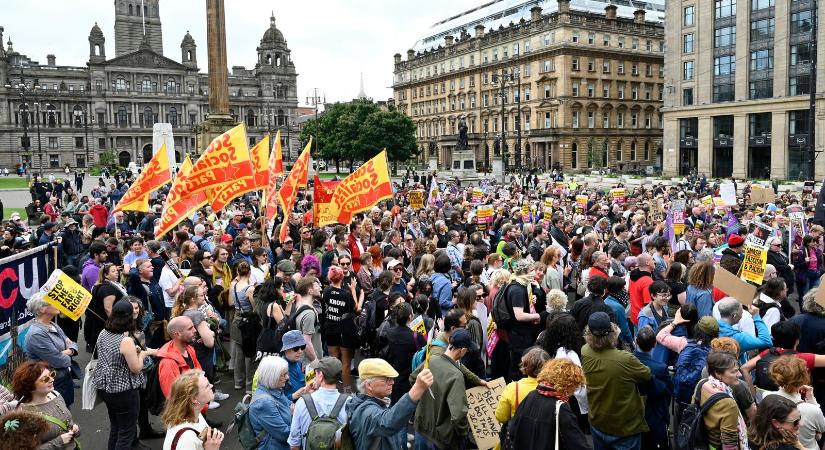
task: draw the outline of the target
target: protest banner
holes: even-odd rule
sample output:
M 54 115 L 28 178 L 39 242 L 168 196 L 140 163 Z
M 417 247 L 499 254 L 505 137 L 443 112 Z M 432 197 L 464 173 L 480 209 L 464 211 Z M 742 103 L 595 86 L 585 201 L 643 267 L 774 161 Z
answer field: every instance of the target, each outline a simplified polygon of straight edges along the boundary
M 184 187 L 186 193 L 192 194 L 253 175 L 253 169 L 250 159 L 249 150 L 247 142 L 245 124 L 240 124 L 215 138 L 194 164 L 186 180 Z
M 726 206 L 733 206 L 737 204 L 736 195 L 736 188 L 733 182 L 725 182 L 720 184 L 719 193 L 720 198 L 724 201 Z
M 280 206 L 284 212 L 285 218 L 282 224 L 279 234 L 279 241 L 284 241 L 288 232 L 289 225 L 288 215 L 292 210 L 300 188 L 306 187 L 307 181 L 310 151 L 313 140 L 311 136 L 309 141 L 300 155 L 294 164 L 289 174 L 278 191 L 277 195 Z
M 493 219 L 493 205 L 480 205 L 477 209 L 477 230 L 486 230 L 488 226 L 492 223 Z
M 423 317 L 419 315 L 409 323 L 409 328 L 423 337 L 427 334 L 426 326 L 424 322 Z
M 772 188 L 765 188 L 761 186 L 753 185 L 751 192 L 751 202 L 754 204 L 762 204 L 773 203 L 775 200 L 775 194 Z
M 277 183 L 278 177 L 283 175 L 284 171 L 283 168 L 280 133 L 280 129 L 276 134 L 274 146 L 270 155 L 268 165 L 269 171 L 268 184 L 266 190 L 265 216 L 267 223 L 277 215 L 278 201 L 277 191 L 278 193 Z
M 686 203 L 684 199 L 677 199 L 672 202 L 671 206 L 673 227 L 673 231 L 675 236 L 680 236 L 684 234 L 685 222 L 685 211 Z
M 213 188 L 207 189 L 207 197 L 211 206 L 214 211 L 222 210 L 231 201 L 247 193 L 268 188 L 270 172 L 268 167 L 269 149 L 269 136 L 265 135 L 263 139 L 256 144 L 250 151 L 250 156 L 253 168 L 253 175 L 249 177 L 243 177 L 226 184 Z
M 488 387 L 481 386 L 467 389 L 468 411 L 467 416 L 470 428 L 479 450 L 489 450 L 495 448 L 499 441 L 499 434 L 501 430 L 501 425 L 495 417 L 495 411 L 506 383 L 502 377 L 488 382 Z
M 143 168 L 142 172 L 138 176 L 112 211 L 112 213 L 120 211 L 130 211 L 149 212 L 149 194 L 172 181 L 171 171 L 168 152 L 167 152 L 164 143 L 161 148 Z
M 40 290 L 44 300 L 53 306 L 70 319 L 76 321 L 84 314 L 92 298 L 91 294 L 82 286 L 67 275 L 61 270 L 57 268 L 49 277 Z
M 808 233 L 805 213 L 802 206 L 798 205 L 791 205 L 786 208 L 786 212 L 788 215 L 790 227 L 796 235 L 803 236 Z
M 625 204 L 626 200 L 626 192 L 624 188 L 614 188 L 612 191 L 612 196 L 615 203 L 621 205 Z
M 423 191 L 417 190 L 408 192 L 408 199 L 411 207 L 417 210 L 424 209 L 424 204 Z
M 749 306 L 752 304 L 757 291 L 757 287 L 742 280 L 735 275 L 716 264 L 714 273 L 713 286 L 723 291 L 726 295 L 737 299 L 742 305 Z
M 441 195 L 441 188 L 439 185 L 435 176 L 433 176 L 431 180 L 428 198 L 427 199 L 427 207 L 431 207 L 440 208 L 443 206 L 443 201 Z
M 767 250 L 768 246 L 767 241 L 773 234 L 773 228 L 757 220 L 750 223 L 755 226 L 752 232 L 745 237 L 745 245 L 748 246 Z
M 529 204 L 525 203 L 522 206 L 521 210 L 521 214 L 522 222 L 526 223 L 530 222 L 531 217 L 530 214 L 530 208 Z
M 557 181 L 555 182 L 554 183 L 554 189 L 560 190 L 564 190 L 567 186 L 566 183 L 565 183 L 561 181 Z
M 15 369 L 26 360 L 23 350 L 28 327 L 33 316 L 26 308 L 26 302 L 31 296 L 39 291 L 41 285 L 48 277 L 49 273 L 56 268 L 52 245 L 42 245 L 0 260 L 0 381 L 6 384 L 10 383 Z
M 388 169 L 387 152 L 384 150 L 346 177 L 336 189 L 331 200 L 331 213 L 335 218 L 335 222 L 320 222 L 321 226 L 334 223 L 350 224 L 353 215 L 366 210 L 383 200 L 393 196 L 392 185 Z
M 477 205 L 481 203 L 482 202 L 484 193 L 483 192 L 480 188 L 474 188 L 472 192 L 472 204 Z
M 587 210 L 588 196 L 586 195 L 577 195 L 576 198 L 576 208 L 577 212 L 583 212 Z
M 552 198 L 545 198 L 544 203 L 544 208 L 543 213 L 544 219 L 548 221 L 552 219 L 552 208 L 553 202 Z
M 335 190 L 341 182 L 337 180 L 323 181 L 315 174 L 314 179 L 313 206 L 313 221 L 316 225 L 322 221 L 335 220 L 331 212 L 331 200 Z
M 752 246 L 746 246 L 744 250 L 744 255 L 740 278 L 745 281 L 753 282 L 757 285 L 761 285 L 764 281 L 764 277 L 767 261 L 767 250 Z
M 208 202 L 205 192 L 189 193 L 185 190 L 186 180 L 192 169 L 192 162 L 188 155 L 187 155 L 171 187 L 164 204 L 161 216 L 161 222 L 155 235 L 159 238 L 171 230 L 179 223 Z
M 307 367 L 305 375 L 305 385 L 308 386 L 313 382 L 316 377 L 316 370 L 310 367 Z
M 713 205 L 713 198 L 711 195 L 707 195 L 707 196 L 701 198 L 701 203 L 707 207 L 712 207 Z

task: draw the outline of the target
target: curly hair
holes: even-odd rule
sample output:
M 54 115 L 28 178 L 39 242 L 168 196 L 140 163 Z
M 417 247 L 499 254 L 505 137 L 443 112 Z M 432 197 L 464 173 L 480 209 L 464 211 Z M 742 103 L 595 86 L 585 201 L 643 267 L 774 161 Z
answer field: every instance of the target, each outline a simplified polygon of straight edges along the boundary
M 554 356 L 560 347 L 579 354 L 584 343 L 578 324 L 573 316 L 567 313 L 562 313 L 549 316 L 546 327 L 544 342 L 544 349 L 549 354 Z
M 30 401 L 32 397 L 32 393 L 36 388 L 36 382 L 41 377 L 44 370 L 50 369 L 49 363 L 42 361 L 26 361 L 17 368 L 14 373 L 12 379 L 12 390 L 16 398 L 20 398 L 23 403 Z
M 40 448 L 40 436 L 49 429 L 49 424 L 40 414 L 21 410 L 10 412 L 0 418 L 0 441 L 3 449 L 14 449 L 23 450 L 36 449 Z M 5 425 L 12 421 L 16 421 L 17 426 Z
M 564 312 L 566 309 L 568 301 L 567 295 L 562 291 L 557 289 L 553 289 L 548 292 L 546 298 L 547 308 L 549 312 Z
M 718 337 L 710 340 L 710 346 L 711 350 L 724 351 L 731 353 L 735 355 L 738 355 L 740 351 L 740 346 L 738 342 L 734 339 L 730 337 Z
M 786 355 L 778 358 L 769 365 L 769 375 L 777 385 L 781 387 L 788 392 L 797 392 L 801 386 L 811 384 L 811 379 L 810 374 L 804 361 L 794 356 Z
M 555 358 L 547 362 L 543 367 L 537 378 L 539 383 L 547 384 L 553 386 L 559 393 L 567 396 L 571 395 L 581 386 L 586 385 L 586 380 L 582 369 L 570 360 L 565 358 Z
M 316 256 L 312 255 L 307 255 L 301 260 L 300 269 L 301 276 L 306 276 L 310 269 L 315 269 L 317 274 L 321 274 L 320 262 Z
M 197 422 L 197 414 L 193 407 L 193 399 L 198 395 L 199 389 L 199 382 L 200 376 L 204 375 L 204 372 L 198 369 L 191 369 L 181 374 L 174 380 L 161 417 L 163 423 L 168 429 L 179 424 L 188 422 L 192 423 Z

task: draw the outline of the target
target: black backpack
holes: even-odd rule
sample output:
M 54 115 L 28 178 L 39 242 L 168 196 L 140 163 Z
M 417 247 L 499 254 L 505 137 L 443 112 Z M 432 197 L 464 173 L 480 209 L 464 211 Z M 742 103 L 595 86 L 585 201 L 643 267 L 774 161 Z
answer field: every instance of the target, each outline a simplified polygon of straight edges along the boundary
M 498 291 L 493 301 L 491 315 L 498 329 L 508 330 L 514 326 L 516 322 L 511 305 L 507 298 L 507 293 L 511 285 L 512 284 L 507 284 Z
M 775 347 L 771 347 L 765 355 L 760 358 L 755 367 L 755 384 L 758 388 L 769 391 L 777 391 L 778 387 L 769 374 L 769 367 L 775 360 L 784 355 L 792 355 L 798 352 L 791 350 L 786 350 L 783 352 L 779 352 Z
M 147 410 L 153 415 L 157 416 L 161 414 L 164 408 L 166 400 L 160 385 L 159 376 L 158 372 L 160 360 L 159 358 L 152 358 L 153 363 L 146 374 L 146 386 L 144 399 Z
M 304 311 L 309 310 L 314 310 L 314 307 L 310 305 L 303 305 L 290 315 L 283 318 L 276 326 L 273 332 L 262 332 L 258 337 L 256 345 L 257 349 L 257 357 L 262 357 L 270 354 L 276 355 L 281 352 L 283 336 L 289 331 L 295 330 L 297 325 L 296 322 L 297 317 Z M 268 318 L 267 325 L 267 329 L 271 329 L 271 318 Z M 262 339 L 265 335 L 267 339 Z
M 699 404 L 702 385 L 708 380 L 703 380 L 698 385 L 695 391 L 693 402 L 685 408 L 674 434 L 674 450 L 707 450 L 709 446 L 706 427 L 703 421 L 703 415 L 716 403 L 725 398 L 731 398 L 727 393 L 719 393 L 713 394 L 700 408 Z

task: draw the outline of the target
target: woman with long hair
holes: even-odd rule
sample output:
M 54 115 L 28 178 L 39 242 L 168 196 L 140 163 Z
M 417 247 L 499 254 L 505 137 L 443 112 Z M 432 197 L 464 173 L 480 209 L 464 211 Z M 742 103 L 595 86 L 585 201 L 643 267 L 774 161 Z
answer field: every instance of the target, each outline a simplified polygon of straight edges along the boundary
M 11 384 L 14 395 L 20 402 L 18 410 L 34 413 L 42 417 L 51 417 L 58 420 L 49 422 L 47 431 L 40 434 L 40 448 L 66 450 L 74 449 L 76 446 L 75 437 L 80 431 L 78 426 L 74 423 L 71 412 L 64 401 L 62 396 L 57 394 L 54 390 L 55 373 L 45 361 L 26 361 L 15 370 Z
M 673 317 L 680 306 L 684 305 L 686 302 L 687 292 L 687 286 L 683 281 L 686 271 L 686 266 L 679 262 L 673 262 L 665 275 L 664 281 L 669 285 L 671 293 L 671 297 L 668 303 L 668 316 Z
M 690 269 L 688 276 L 688 286 L 686 292 L 685 303 L 695 305 L 697 309 L 699 317 L 711 316 L 714 304 L 712 294 L 714 273 L 715 271 L 713 261 L 704 261 L 696 264 Z
M 546 267 L 545 275 L 542 281 L 542 288 L 546 291 L 557 289 L 561 290 L 563 287 L 563 277 L 564 273 L 559 264 L 561 257 L 560 248 L 552 245 L 547 247 L 541 257 L 541 261 Z
M 426 336 L 414 331 L 409 327 L 414 317 L 413 308 L 409 303 L 401 302 L 392 307 L 392 316 L 395 320 L 397 326 L 387 328 L 386 341 L 390 349 L 387 360 L 399 374 L 395 379 L 390 397 L 391 403 L 399 401 L 410 388 L 409 376 L 413 369 L 410 363 L 415 353 L 426 345 Z
M 435 258 L 433 254 L 428 253 L 421 255 L 417 268 L 415 272 L 415 278 L 418 279 L 424 275 L 432 277 L 434 273 L 434 266 Z
M 157 350 L 144 348 L 134 336 L 136 325 L 134 318 L 134 308 L 130 300 L 122 299 L 115 304 L 104 329 L 99 335 L 97 342 L 98 364 L 93 374 L 95 386 L 102 391 L 103 400 L 107 407 L 110 426 L 108 449 L 128 450 L 132 448 L 134 442 L 137 438 L 137 425 L 140 408 L 140 390 L 145 386 L 146 380 L 143 370 L 145 357 L 156 355 Z
M 769 374 L 772 380 L 779 386 L 779 390 L 766 396 L 763 400 L 773 395 L 777 395 L 788 399 L 796 405 L 801 415 L 802 421 L 798 431 L 799 441 L 806 450 L 820 450 L 817 437 L 825 434 L 825 416 L 815 398 L 813 389 L 810 385 L 811 377 L 804 360 L 792 355 L 786 355 L 778 358 L 769 366 Z M 757 414 L 761 410 L 757 409 Z
M 359 296 L 356 291 L 356 286 L 353 279 L 348 286 L 342 286 L 344 275 L 343 269 L 337 266 L 331 266 L 328 271 L 329 286 L 323 290 L 321 298 L 322 308 L 324 312 L 324 328 L 323 332 L 330 356 L 337 358 L 342 361 L 342 379 L 345 390 L 350 390 L 352 383 L 350 372 L 350 366 L 355 351 L 358 347 L 358 342 L 353 323 L 346 323 L 352 321 L 353 316 L 360 313 L 363 299 L 363 293 Z
M 258 285 L 262 284 L 270 275 L 270 267 L 268 254 L 266 249 L 262 247 L 255 247 L 252 252 L 252 260 L 251 271 L 253 284 Z
M 216 428 L 209 428 L 201 412 L 204 406 L 209 404 L 214 398 L 213 387 L 201 370 L 193 369 L 185 372 L 178 376 L 173 383 L 162 414 L 161 419 L 167 430 L 162 450 L 172 450 L 174 441 L 178 450 L 218 450 L 225 436 Z
M 111 263 L 104 263 L 100 269 L 97 282 L 92 288 L 91 292 L 92 298 L 87 310 L 86 319 L 84 323 L 84 333 L 87 343 L 96 342 L 99 333 L 104 328 L 105 322 L 111 313 L 112 308 L 115 303 L 127 295 L 127 289 L 119 283 L 120 275 L 120 267 Z
M 800 411 L 792 400 L 778 395 L 768 395 L 758 406 L 757 413 L 748 430 L 752 450 L 803 450 L 807 448 L 800 443 L 799 437 L 801 425 L 803 421 Z
M 239 390 L 251 387 L 253 372 L 253 358 L 255 350 L 254 345 L 249 349 L 250 343 L 255 344 L 257 336 L 251 336 L 243 334 L 240 326 L 247 321 L 254 319 L 254 306 L 253 297 L 254 287 L 251 281 L 251 272 L 250 265 L 244 259 L 235 265 L 237 274 L 228 287 L 229 292 L 228 303 L 234 310 L 235 314 L 230 327 L 230 335 L 231 345 L 230 356 L 234 370 L 234 389 Z
M 460 289 L 456 297 L 456 307 L 463 311 L 466 319 L 465 329 L 469 331 L 473 341 L 479 349 L 486 347 L 486 343 L 483 338 L 484 328 L 479 319 L 475 314 L 475 305 L 477 297 L 477 291 L 482 291 L 481 297 L 483 298 L 483 288 L 479 285 L 473 285 L 469 287 Z M 481 356 L 480 351 L 474 352 L 469 350 L 462 359 L 461 363 L 480 378 L 485 376 L 485 365 Z

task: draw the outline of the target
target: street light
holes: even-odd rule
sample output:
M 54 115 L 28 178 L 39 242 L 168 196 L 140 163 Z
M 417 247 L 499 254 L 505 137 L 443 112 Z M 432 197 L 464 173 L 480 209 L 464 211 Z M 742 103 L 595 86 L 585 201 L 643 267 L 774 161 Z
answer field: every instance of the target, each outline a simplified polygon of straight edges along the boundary
M 322 89 L 316 88 L 311 88 L 307 93 L 306 100 L 306 104 L 310 106 L 314 106 L 316 126 L 317 128 L 318 112 L 318 108 L 319 104 L 326 104 L 325 94 Z M 315 145 L 316 143 L 316 150 L 320 149 L 319 148 L 318 138 L 316 135 Z
M 76 122 L 78 122 L 82 116 L 85 138 L 84 142 L 85 152 L 85 163 L 88 167 L 90 158 L 89 149 L 88 121 L 88 111 L 82 108 L 74 110 L 74 114 Z
M 19 109 L 24 112 L 22 115 L 23 136 L 21 142 L 21 144 L 26 154 L 30 156 L 31 144 L 28 134 L 30 115 L 26 97 L 34 97 L 36 109 L 39 116 L 39 106 L 36 95 L 41 88 L 36 78 L 30 88 L 23 76 L 21 68 L 20 82 L 13 84 L 11 80 L 6 80 L 5 89 L 16 89 L 21 98 L 21 104 Z M 40 171 L 42 172 L 43 168 L 42 147 L 40 144 L 39 121 L 39 117 L 36 122 L 37 126 L 40 158 Z

